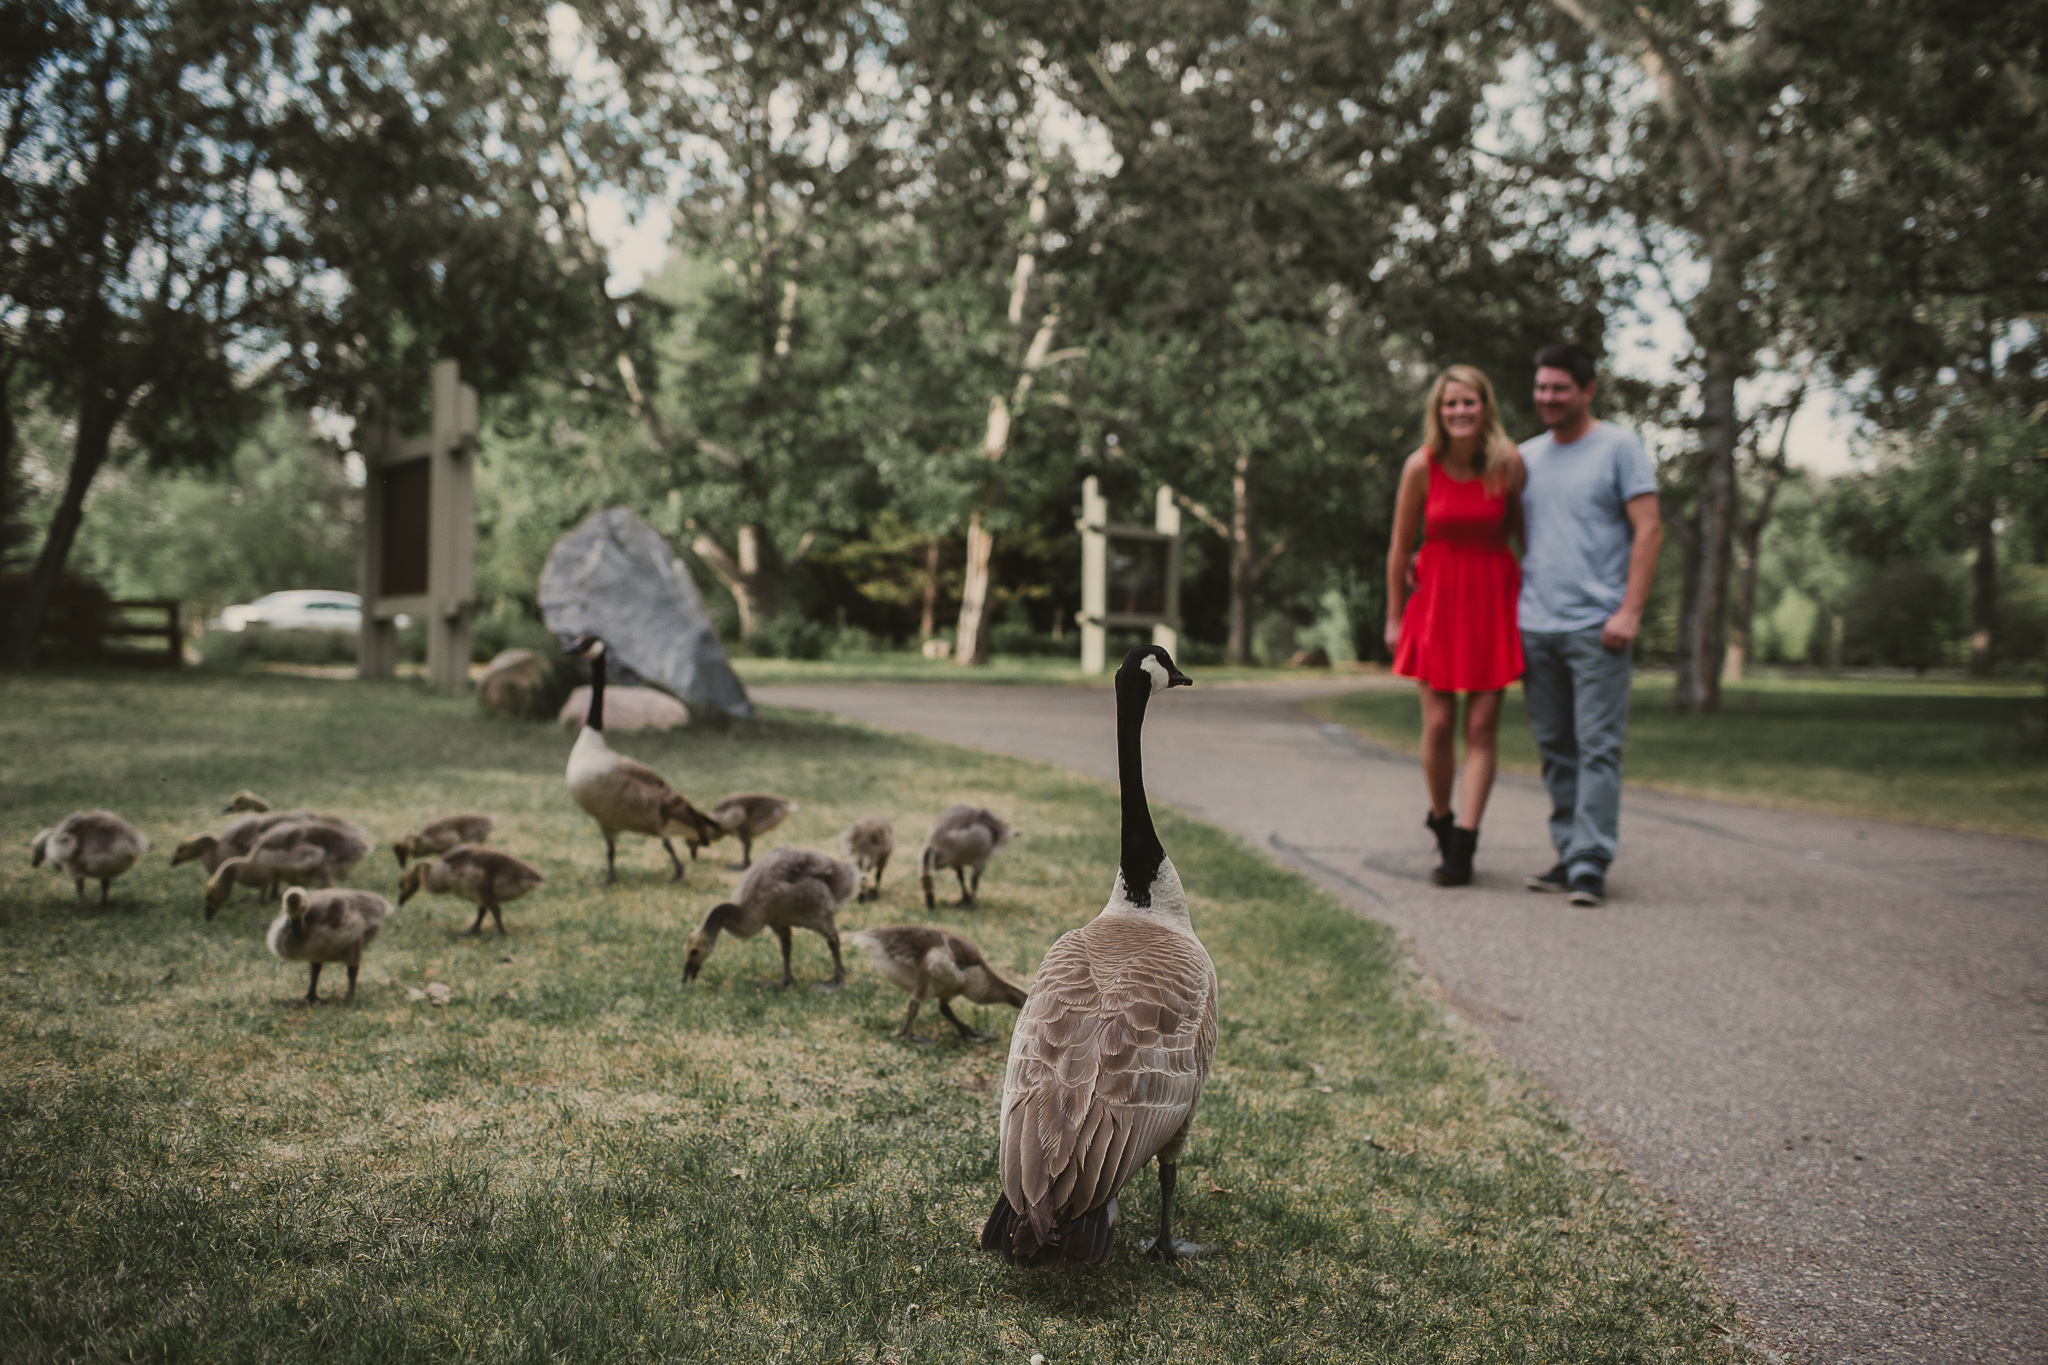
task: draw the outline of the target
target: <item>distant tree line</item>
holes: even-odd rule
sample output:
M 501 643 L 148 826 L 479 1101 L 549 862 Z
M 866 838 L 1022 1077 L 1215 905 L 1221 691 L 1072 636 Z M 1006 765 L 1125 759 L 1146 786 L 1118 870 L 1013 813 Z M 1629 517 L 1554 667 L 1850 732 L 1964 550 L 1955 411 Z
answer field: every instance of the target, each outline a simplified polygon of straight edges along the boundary
M 278 567 L 211 488 L 290 487 L 294 516 L 332 532 L 338 450 L 285 411 L 417 421 L 429 361 L 453 355 L 488 397 L 478 496 L 485 613 L 526 620 L 546 547 L 583 514 L 616 501 L 636 507 L 725 588 L 733 635 L 762 650 L 799 653 L 950 632 L 965 664 L 1001 648 L 1059 648 L 1078 595 L 1077 488 L 1096 474 L 1126 520 L 1172 483 L 1191 531 L 1184 606 L 1194 647 L 1233 661 L 1375 641 L 1389 496 L 1433 371 L 1461 359 L 1490 370 L 1522 435 L 1534 350 L 1560 337 L 1606 351 L 1614 324 L 1646 284 L 1666 289 L 1690 336 L 1675 384 L 1609 378 L 1605 410 L 1658 434 L 1672 560 L 1647 646 L 1677 662 L 1681 708 L 1713 709 L 1722 680 L 1757 658 L 1994 663 L 2037 655 L 2033 566 L 2048 552 L 2048 239 L 2048 0 L 1990 6 L 1907 1 L 1316 0 L 1306 4 L 588 0 L 512 14 L 447 3 L 23 3 L 1 32 L 0 551 L 15 571 L 7 650 L 28 661 L 56 581 L 73 558 L 178 593 L 226 592 L 225 559 L 170 547 L 190 522 L 249 545 L 247 591 L 335 576 L 340 553 L 315 534 L 298 569 Z M 1880 457 L 1826 487 L 1798 475 L 1784 436 L 1799 405 L 1829 391 L 1860 403 Z M 631 291 L 612 290 L 593 208 L 618 193 L 673 218 L 671 261 Z

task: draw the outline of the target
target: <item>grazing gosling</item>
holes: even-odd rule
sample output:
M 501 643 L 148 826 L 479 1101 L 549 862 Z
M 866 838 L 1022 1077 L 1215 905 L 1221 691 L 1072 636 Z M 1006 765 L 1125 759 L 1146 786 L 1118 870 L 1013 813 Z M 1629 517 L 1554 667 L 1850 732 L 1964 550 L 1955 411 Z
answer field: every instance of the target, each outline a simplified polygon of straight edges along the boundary
M 883 816 L 871 816 L 860 819 L 841 836 L 842 849 L 851 854 L 856 867 L 864 873 L 872 873 L 872 885 L 865 884 L 857 896 L 860 901 L 867 902 L 878 898 L 883 873 L 895 846 L 892 824 Z
M 932 826 L 920 854 L 920 879 L 927 910 L 935 910 L 934 873 L 948 867 L 956 872 L 961 892 L 960 907 L 974 908 L 982 875 L 993 854 L 1013 838 L 1014 829 L 988 810 L 963 804 L 952 807 Z M 973 875 L 971 887 L 965 872 L 971 867 Z
M 108 904 L 111 880 L 129 870 L 150 847 L 148 838 L 111 811 L 95 810 L 72 813 L 56 827 L 38 832 L 31 842 L 31 865 L 38 868 L 46 859 L 73 880 L 78 907 L 85 906 L 85 883 L 88 878 L 97 879 L 102 887 L 101 905 Z
M 791 967 L 792 929 L 799 926 L 820 933 L 830 947 L 835 967 L 833 978 L 819 988 L 837 990 L 844 982 L 844 970 L 835 912 L 846 904 L 858 887 L 859 875 L 850 864 L 810 851 L 786 847 L 773 850 L 740 881 L 735 900 L 715 906 L 686 941 L 685 982 L 693 980 L 714 950 L 720 932 L 751 939 L 765 927 L 773 929 L 780 944 L 783 964 L 782 989 L 795 984 Z
M 347 965 L 349 983 L 345 1002 L 354 999 L 363 951 L 375 938 L 393 908 L 385 898 L 372 892 L 350 889 L 326 889 L 310 892 L 298 886 L 284 892 L 283 911 L 271 926 L 267 938 L 269 950 L 281 960 L 309 962 L 310 970 L 307 1004 L 319 1004 L 318 983 L 323 964 L 340 963 Z
M 742 844 L 742 860 L 731 870 L 746 870 L 752 866 L 751 845 L 754 839 L 780 825 L 787 816 L 799 808 L 795 801 L 766 793 L 735 793 L 721 798 L 707 813 L 718 828 L 706 838 L 695 834 L 687 836 L 693 860 L 700 849 L 729 835 L 738 835 Z
M 267 813 L 273 810 L 271 803 L 263 797 L 248 789 L 240 789 L 223 809 L 222 813 L 250 812 L 257 813 Z
M 317 821 L 299 821 L 276 825 L 259 839 L 248 854 L 221 862 L 205 886 L 206 918 L 210 921 L 238 883 L 260 885 L 266 901 L 279 885 L 325 888 L 344 878 L 371 849 L 367 838 L 359 828 Z
M 487 814 L 463 813 L 440 817 L 428 822 L 417 831 L 407 834 L 392 845 L 400 868 L 404 870 L 409 859 L 420 859 L 445 853 L 459 846 L 484 844 L 495 826 L 495 817 Z
M 419 860 L 407 869 L 401 881 L 400 907 L 421 890 L 457 896 L 478 905 L 477 918 L 467 933 L 479 935 L 487 913 L 494 919 L 499 935 L 506 935 L 501 910 L 502 903 L 520 898 L 546 881 L 542 873 L 522 860 L 501 851 L 465 844 L 449 850 L 439 857 Z
M 886 979 L 911 994 L 909 1008 L 897 1036 L 914 1043 L 928 1044 L 932 1041 L 913 1032 L 913 1023 L 925 999 L 936 998 L 940 1012 L 965 1042 L 988 1042 L 995 1035 L 970 1028 L 953 1011 L 949 1001 L 960 994 L 979 1004 L 1005 1004 L 1021 1009 L 1026 1002 L 1027 992 L 996 975 L 977 946 L 962 936 L 931 926 L 888 926 L 861 930 L 849 935 L 847 940 L 866 949 L 876 970 Z

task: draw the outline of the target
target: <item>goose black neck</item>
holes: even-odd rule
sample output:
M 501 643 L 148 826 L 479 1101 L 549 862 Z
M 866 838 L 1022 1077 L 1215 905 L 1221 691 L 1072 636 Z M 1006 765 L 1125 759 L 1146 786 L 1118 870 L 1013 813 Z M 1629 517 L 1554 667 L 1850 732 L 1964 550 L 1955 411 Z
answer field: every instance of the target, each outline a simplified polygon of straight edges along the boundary
M 603 732 L 603 705 L 606 682 L 606 660 L 604 652 L 600 651 L 590 660 L 591 672 L 591 695 L 585 723 L 590 730 Z
M 1142 674 L 1131 687 L 1120 680 L 1117 689 L 1117 733 L 1122 819 L 1122 845 L 1120 863 L 1127 898 L 1135 905 L 1145 907 L 1151 904 L 1151 889 L 1165 855 L 1152 821 L 1143 778 L 1141 733 L 1150 693 Z

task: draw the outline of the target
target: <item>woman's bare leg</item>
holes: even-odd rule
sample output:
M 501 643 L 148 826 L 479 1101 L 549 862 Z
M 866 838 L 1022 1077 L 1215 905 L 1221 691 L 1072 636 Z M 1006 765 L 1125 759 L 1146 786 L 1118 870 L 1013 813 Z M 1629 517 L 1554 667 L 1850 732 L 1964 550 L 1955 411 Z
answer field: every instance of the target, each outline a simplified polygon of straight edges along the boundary
M 1450 813 L 1453 779 L 1456 767 L 1455 738 L 1457 707 L 1456 694 L 1435 691 L 1426 684 L 1418 684 L 1423 724 L 1421 755 L 1431 814 L 1440 817 Z
M 1478 828 L 1489 798 L 1497 767 L 1497 731 L 1505 691 L 1498 691 L 1468 694 L 1465 721 L 1466 750 L 1459 787 L 1459 825 L 1473 831 Z

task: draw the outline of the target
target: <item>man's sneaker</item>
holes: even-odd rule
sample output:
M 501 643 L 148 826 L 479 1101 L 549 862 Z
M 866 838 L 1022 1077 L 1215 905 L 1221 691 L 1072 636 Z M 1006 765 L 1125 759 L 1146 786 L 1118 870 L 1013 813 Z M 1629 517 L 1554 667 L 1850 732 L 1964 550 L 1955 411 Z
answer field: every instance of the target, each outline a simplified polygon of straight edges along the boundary
M 1598 907 L 1604 903 L 1604 877 L 1597 872 L 1587 870 L 1580 872 L 1571 878 L 1569 887 L 1571 904 L 1575 906 Z
M 1566 892 L 1570 887 L 1568 868 L 1560 861 L 1547 871 L 1527 877 L 1524 882 L 1527 889 L 1539 892 Z

